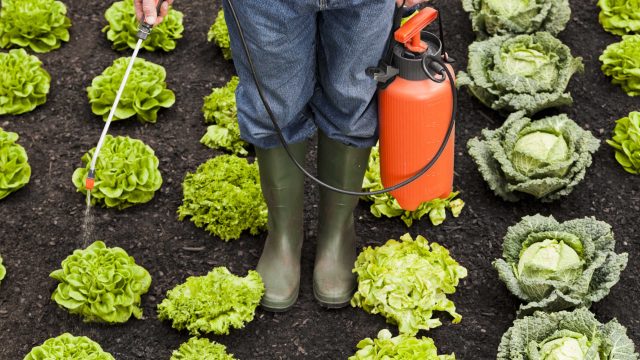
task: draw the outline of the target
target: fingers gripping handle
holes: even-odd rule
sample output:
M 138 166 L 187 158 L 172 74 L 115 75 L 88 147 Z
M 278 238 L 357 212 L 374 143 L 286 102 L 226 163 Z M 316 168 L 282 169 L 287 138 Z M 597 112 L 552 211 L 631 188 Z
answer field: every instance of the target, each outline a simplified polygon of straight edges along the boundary
M 143 19 L 139 26 L 137 36 L 140 40 L 145 40 L 151 32 L 154 25 L 155 24 L 151 24 L 147 23 L 143 15 Z M 155 0 L 157 1 L 156 10 L 156 14 L 159 16 L 162 5 L 164 2 L 164 0 Z

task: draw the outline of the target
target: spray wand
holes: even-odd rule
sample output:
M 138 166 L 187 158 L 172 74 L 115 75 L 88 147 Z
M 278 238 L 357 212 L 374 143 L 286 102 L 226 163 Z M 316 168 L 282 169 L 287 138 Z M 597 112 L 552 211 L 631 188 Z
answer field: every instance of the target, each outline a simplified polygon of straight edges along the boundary
M 150 34 L 153 28 L 153 24 L 149 24 L 143 19 L 139 26 L 137 34 L 138 40 L 129 62 L 121 83 L 116 95 L 113 105 L 110 111 L 106 122 L 91 160 L 90 167 L 85 183 L 85 187 L 89 193 L 91 192 L 95 184 L 95 168 L 100 151 L 116 111 L 121 97 L 133 66 L 136 59 L 142 43 Z M 159 0 L 156 7 L 157 14 L 160 14 L 160 10 L 164 0 Z

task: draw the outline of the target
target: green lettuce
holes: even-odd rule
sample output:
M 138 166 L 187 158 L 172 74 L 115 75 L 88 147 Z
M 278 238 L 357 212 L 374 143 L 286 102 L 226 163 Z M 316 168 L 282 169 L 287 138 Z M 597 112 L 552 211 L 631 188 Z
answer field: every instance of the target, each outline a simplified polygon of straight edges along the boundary
M 617 120 L 614 131 L 614 135 L 611 140 L 607 140 L 607 143 L 615 149 L 615 158 L 623 167 L 628 172 L 632 174 L 640 174 L 640 112 L 631 112 L 628 117 Z
M 100 345 L 89 338 L 84 336 L 77 337 L 67 333 L 65 333 L 57 337 L 46 340 L 43 344 L 35 347 L 25 356 L 24 360 L 116 360 L 113 356 L 102 349 Z
M 623 35 L 631 33 L 640 33 L 640 0 L 599 0 L 598 5 L 601 10 L 599 16 L 599 20 L 605 30 L 617 35 Z
M 626 335 L 627 329 L 618 323 L 615 319 L 606 324 L 600 323 L 590 311 L 583 307 L 572 312 L 563 311 L 554 313 L 548 313 L 539 311 L 530 316 L 515 320 L 513 326 L 503 335 L 498 349 L 497 360 L 638 360 L 633 341 Z
M 246 322 L 252 321 L 257 307 L 264 293 L 264 285 L 260 276 L 255 270 L 249 270 L 247 277 L 240 277 L 233 274 L 225 267 L 216 267 L 205 276 L 191 276 L 183 283 L 168 291 L 166 297 L 158 306 L 158 316 L 160 320 L 171 320 L 173 328 L 180 330 L 186 329 L 193 335 L 197 335 L 212 332 L 219 335 L 229 333 L 230 326 L 237 329 L 243 328 Z
M 574 58 L 567 46 L 547 32 L 541 32 L 529 35 L 506 36 L 496 36 L 486 40 L 473 42 L 469 48 L 468 73 L 458 72 L 457 87 L 468 87 L 470 92 L 485 105 L 499 111 L 507 113 L 524 110 L 530 115 L 544 109 L 572 104 L 573 100 L 570 94 L 565 91 L 573 74 L 584 70 L 582 58 Z
M 543 31 L 556 35 L 565 29 L 567 23 L 570 19 L 571 9 L 568 0 L 463 0 L 463 9 L 470 14 L 474 32 L 481 38 L 485 38 L 495 35 L 528 34 Z
M 6 197 L 10 194 L 25 186 L 29 182 L 31 173 L 31 168 L 28 162 L 28 157 L 24 148 L 17 143 L 19 136 L 17 133 L 5 131 L 0 127 L 0 200 Z
M 446 218 L 446 213 L 445 209 L 449 209 L 453 216 L 457 218 L 460 214 L 465 204 L 461 199 L 454 199 L 460 192 L 452 192 L 446 199 L 436 199 L 423 203 L 415 211 L 407 211 L 401 208 L 397 200 L 389 193 L 364 196 L 363 199 L 372 202 L 370 210 L 373 215 L 379 218 L 383 216 L 392 217 L 400 216 L 407 227 L 412 226 L 413 222 L 421 219 L 427 213 L 432 224 L 436 226 L 442 224 Z M 366 191 L 375 191 L 383 189 L 383 186 L 380 174 L 380 161 L 379 148 L 377 145 L 372 148 L 367 169 L 364 176 L 362 188 Z
M 195 173 L 188 173 L 183 182 L 183 203 L 178 210 L 179 220 L 183 220 L 188 216 L 197 227 L 203 227 L 210 233 L 217 236 L 226 241 L 239 238 L 242 232 L 248 230 L 253 236 L 266 229 L 267 221 L 267 207 L 261 189 L 258 167 L 257 163 L 250 164 L 246 159 L 231 155 L 222 155 L 209 160 L 199 166 Z
M 455 360 L 455 355 L 438 355 L 434 341 L 430 338 L 424 337 L 418 339 L 412 336 L 402 335 L 392 337 L 390 330 L 384 329 L 378 333 L 377 339 L 366 338 L 358 343 L 357 348 L 359 349 L 354 355 L 349 357 L 348 360 L 372 360 L 385 359 L 446 360 Z
M 596 152 L 600 143 L 589 131 L 584 130 L 564 114 L 548 117 L 534 121 L 524 115 L 524 111 L 510 115 L 503 125 L 495 130 L 484 129 L 481 137 L 470 139 L 467 145 L 470 154 L 477 165 L 481 175 L 495 193 L 506 201 L 517 201 L 528 196 L 532 196 L 544 202 L 551 202 L 569 194 L 583 180 L 587 168 L 592 164 L 592 154 Z
M 91 205 L 101 204 L 105 207 L 123 209 L 138 204 L 146 203 L 152 199 L 155 193 L 162 186 L 162 177 L 158 169 L 159 161 L 155 155 L 153 149 L 139 140 L 121 136 L 115 137 L 107 135 L 96 164 L 95 175 L 95 185 L 91 193 Z M 73 174 L 72 180 L 79 193 L 86 194 L 85 181 L 90 169 L 90 165 L 95 149 L 94 147 L 82 157 L 83 167 L 76 169 Z
M 112 5 L 105 13 L 105 17 L 109 24 L 101 30 L 107 33 L 107 38 L 113 42 L 113 48 L 119 50 L 134 49 L 138 40 L 137 34 L 139 23 L 136 17 L 133 0 L 116 1 Z M 167 52 L 175 49 L 177 40 L 181 38 L 184 30 L 183 21 L 183 13 L 175 9 L 171 9 L 160 24 L 154 27 L 152 31 L 145 41 L 142 42 L 142 48 L 150 51 L 154 51 L 160 49 Z
M 3 264 L 3 260 L 1 255 L 0 257 L 0 283 L 5 278 L 6 274 L 6 269 Z
M 212 93 L 204 98 L 203 112 L 206 124 L 214 124 L 207 128 L 207 133 L 201 138 L 200 142 L 209 147 L 215 149 L 226 149 L 238 155 L 248 155 L 246 148 L 249 145 L 240 138 L 240 132 L 238 123 L 235 93 L 239 80 L 238 76 L 233 76 L 229 82 L 223 87 L 213 89 Z
M 216 45 L 220 47 L 222 53 L 225 60 L 229 60 L 232 59 L 232 55 L 230 47 L 230 39 L 227 26 L 225 19 L 223 10 L 221 9 L 218 13 L 214 23 L 211 27 L 208 33 L 208 41 L 214 41 Z
M 436 243 L 430 243 L 420 235 L 414 241 L 408 233 L 400 237 L 400 241 L 391 239 L 384 245 L 376 248 L 366 247 L 357 258 L 353 272 L 358 274 L 358 288 L 351 301 L 351 306 L 363 308 L 366 312 L 385 316 L 388 322 L 398 325 L 400 333 L 413 336 L 421 329 L 427 330 L 442 325 L 441 320 L 432 318 L 434 311 L 445 311 L 453 317 L 453 323 L 460 323 L 462 316 L 456 312 L 455 304 L 446 296 L 454 293 L 460 279 L 466 277 L 468 271 L 456 262 L 449 254 L 448 250 Z
M 503 249 L 503 258 L 496 260 L 493 264 L 500 278 L 511 292 L 526 303 L 520 309 L 527 313 L 535 310 L 556 311 L 581 306 L 589 307 L 592 303 L 603 299 L 614 285 L 619 281 L 621 272 L 626 268 L 628 257 L 627 253 L 615 254 L 615 240 L 610 224 L 590 218 L 576 219 L 560 223 L 551 216 L 534 215 L 525 217 L 517 224 L 509 228 L 504 238 Z
M 119 247 L 109 248 L 101 241 L 96 241 L 84 250 L 76 250 L 62 262 L 61 268 L 52 272 L 50 277 L 60 282 L 52 295 L 52 300 L 72 314 L 77 314 L 81 316 L 88 322 L 124 323 L 133 316 L 138 319 L 142 318 L 141 296 L 147 292 L 151 284 L 151 277 L 146 269 L 136 264 L 134 258 L 128 255 L 126 251 Z
M 41 61 L 35 56 L 27 54 L 25 50 L 21 49 L 15 49 L 5 53 L 0 53 L 0 93 L 0 115 L 14 115 L 28 112 L 45 103 L 50 85 L 50 76 L 47 71 L 43 69 Z
M 155 123 L 157 119 L 157 114 L 160 108 L 170 108 L 175 102 L 175 96 L 173 91 L 169 90 L 165 81 L 166 75 L 164 67 L 137 57 L 134 64 L 113 119 L 120 120 L 136 116 L 139 121 Z M 92 84 L 87 90 L 90 104 L 94 114 L 102 116 L 106 122 L 127 67 L 131 58 L 124 57 L 118 59 L 100 75 L 93 79 Z
M 225 346 L 214 341 L 210 341 L 205 338 L 200 339 L 196 337 L 192 337 L 187 342 L 182 344 L 179 349 L 173 352 L 170 360 L 234 360 L 236 359 L 232 354 L 228 354 Z
M 68 42 L 70 38 L 68 29 L 71 25 L 71 21 L 66 15 L 67 9 L 63 2 L 51 0 L 3 0 L 0 12 L 0 48 L 29 47 L 33 52 L 44 53 L 59 48 L 62 42 Z
M 640 34 L 636 35 L 626 35 L 621 42 L 615 43 L 608 46 L 599 58 L 602 63 L 602 70 L 605 74 L 613 78 L 612 83 L 616 85 L 620 85 L 625 92 L 630 96 L 640 96 Z

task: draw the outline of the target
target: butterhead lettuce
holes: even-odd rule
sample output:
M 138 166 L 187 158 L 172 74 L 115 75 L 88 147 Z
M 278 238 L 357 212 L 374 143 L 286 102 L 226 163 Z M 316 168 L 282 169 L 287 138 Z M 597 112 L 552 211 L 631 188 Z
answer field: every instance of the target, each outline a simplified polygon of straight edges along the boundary
M 358 350 L 354 355 L 349 357 L 348 360 L 369 360 L 388 359 L 443 360 L 455 360 L 455 355 L 438 355 L 436 346 L 434 342 L 431 338 L 423 337 L 419 339 L 415 337 L 402 334 L 393 338 L 390 330 L 384 329 L 378 332 L 378 335 L 376 339 L 367 338 L 359 342 L 357 346 Z
M 61 1 L 51 0 L 3 0 L 0 9 L 0 48 L 11 48 L 15 47 L 30 48 L 33 52 L 44 53 L 59 48 L 62 42 L 66 42 L 70 40 L 69 30 L 72 21 L 66 16 L 67 11 L 66 6 Z
M 612 77 L 612 83 L 621 86 L 623 90 L 630 96 L 640 96 L 640 34 L 635 35 L 627 35 L 623 36 L 622 41 L 608 46 L 599 58 L 602 64 L 601 68 L 605 75 Z
M 238 155 L 248 155 L 246 148 L 248 144 L 240 138 L 240 131 L 238 122 L 235 92 L 239 82 L 238 76 L 233 76 L 229 82 L 223 87 L 213 89 L 211 94 L 204 98 L 203 112 L 205 124 L 211 124 L 202 138 L 200 142 L 209 147 L 215 149 L 224 149 Z
M 628 172 L 632 174 L 640 174 L 640 112 L 630 112 L 628 117 L 622 118 L 617 121 L 612 139 L 606 142 L 615 149 L 615 158 L 623 167 Z
M 15 49 L 5 53 L 0 53 L 0 93 L 0 115 L 14 115 L 28 112 L 45 103 L 50 86 L 50 76 L 47 71 L 42 68 L 42 63 L 36 56 L 28 55 L 24 49 Z
M 19 137 L 17 133 L 5 131 L 0 127 L 0 200 L 6 197 L 10 194 L 25 186 L 29 182 L 31 174 L 31 168 L 28 162 L 28 157 L 25 150 L 21 145 L 17 144 Z
M 220 48 L 222 52 L 224 59 L 228 60 L 232 59 L 232 55 L 230 47 L 230 39 L 227 26 L 225 19 L 223 10 L 221 9 L 218 13 L 216 18 L 208 33 L 208 41 L 214 41 Z
M 172 353 L 170 360 L 233 360 L 237 359 L 231 354 L 228 354 L 225 346 L 214 341 L 211 341 L 205 338 L 192 337 L 187 342 L 182 344 L 179 348 Z
M 116 360 L 113 356 L 102 349 L 100 345 L 87 337 L 83 336 L 76 337 L 68 333 L 65 333 L 57 337 L 46 340 L 43 344 L 35 347 L 25 356 L 24 360 Z
M 617 35 L 622 35 L 634 33 L 640 33 L 640 0 L 599 0 L 598 5 L 601 10 L 599 16 L 599 20 L 605 30 Z

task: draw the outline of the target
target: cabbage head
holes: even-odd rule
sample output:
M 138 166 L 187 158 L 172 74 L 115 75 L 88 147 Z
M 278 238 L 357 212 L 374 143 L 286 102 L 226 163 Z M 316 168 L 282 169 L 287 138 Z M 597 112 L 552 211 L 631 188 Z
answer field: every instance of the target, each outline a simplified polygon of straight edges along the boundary
M 210 233 L 226 241 L 238 239 L 244 230 L 248 230 L 251 234 L 256 235 L 266 229 L 268 214 L 266 203 L 262 194 L 257 162 L 250 164 L 245 158 L 241 158 L 234 155 L 222 155 L 209 160 L 199 166 L 195 173 L 187 173 L 182 185 L 183 193 L 183 203 L 178 210 L 179 220 L 183 220 L 188 216 L 197 227 L 203 227 Z
M 611 226 L 604 222 L 591 218 L 576 219 L 560 223 L 551 216 L 534 215 L 525 217 L 517 224 L 509 228 L 503 242 L 503 258 L 492 263 L 500 278 L 511 292 L 526 303 L 521 308 L 526 314 L 535 310 L 556 311 L 582 306 L 589 307 L 592 303 L 602 300 L 619 280 L 621 272 L 626 268 L 628 257 L 627 253 L 615 254 L 615 241 Z
M 3 264 L 3 260 L 1 256 L 0 257 L 0 283 L 5 278 L 6 274 L 6 269 Z
M 138 319 L 142 318 L 141 296 L 147 292 L 151 284 L 151 277 L 146 269 L 136 264 L 134 258 L 128 255 L 126 251 L 119 247 L 109 248 L 101 241 L 96 241 L 84 250 L 76 250 L 62 262 L 61 268 L 51 273 L 50 277 L 60 282 L 52 295 L 52 300 L 72 314 L 79 314 L 87 322 L 124 323 L 133 316 Z
M 15 49 L 5 53 L 0 53 L 0 93 L 0 115 L 15 115 L 28 112 L 45 103 L 50 85 L 50 76 L 47 71 L 42 68 L 42 63 L 36 56 L 28 55 L 24 49 Z
M 613 138 L 606 142 L 615 149 L 615 158 L 623 167 L 628 172 L 632 174 L 640 174 L 640 112 L 631 112 L 629 116 L 618 120 L 615 127 Z
M 239 82 L 238 76 L 233 76 L 229 82 L 223 87 L 213 89 L 211 94 L 204 98 L 203 112 L 205 121 L 205 124 L 212 124 L 207 129 L 207 133 L 201 138 L 200 142 L 213 149 L 225 149 L 237 155 L 248 155 L 247 148 L 248 144 L 240 138 L 240 131 L 238 122 L 235 92 Z
M 106 207 L 111 208 L 124 209 L 134 205 L 145 203 L 151 200 L 156 192 L 162 186 L 162 177 L 158 169 L 159 161 L 155 155 L 153 149 L 139 140 L 121 136 L 115 137 L 107 135 L 96 164 L 95 185 L 91 193 L 91 205 L 101 204 Z M 72 180 L 78 191 L 86 195 L 85 181 L 89 171 L 91 161 L 96 148 L 93 148 L 82 157 L 83 167 L 76 169 L 73 175 Z
M 172 90 L 167 89 L 165 68 L 161 66 L 137 57 L 134 64 L 113 119 L 115 121 L 129 118 L 135 116 L 141 122 L 155 123 L 157 119 L 157 113 L 162 108 L 170 108 L 175 102 L 175 96 Z M 105 122 L 107 119 L 131 57 L 124 57 L 118 59 L 100 75 L 93 79 L 91 86 L 87 88 L 89 101 L 94 114 L 102 116 Z
M 187 342 L 182 344 L 179 349 L 173 352 L 170 360 L 237 360 L 232 354 L 228 354 L 225 346 L 214 341 L 211 341 L 205 338 L 192 337 Z
M 413 336 L 420 330 L 427 330 L 442 325 L 441 320 L 432 318 L 435 311 L 445 311 L 453 317 L 453 323 L 459 323 L 463 317 L 456 312 L 455 304 L 446 296 L 454 293 L 460 279 L 467 276 L 467 270 L 456 262 L 449 254 L 447 249 L 436 243 L 430 243 L 423 237 L 418 235 L 414 241 L 408 233 L 400 237 L 400 241 L 391 239 L 384 245 L 375 248 L 367 247 L 358 255 L 353 272 L 358 274 L 358 288 L 351 301 L 352 307 L 360 307 L 368 313 L 384 315 L 389 323 L 398 325 L 400 333 Z
M 378 335 L 376 339 L 367 338 L 361 341 L 357 345 L 358 350 L 354 355 L 349 357 L 348 360 L 367 360 L 390 359 L 404 359 L 408 360 L 412 359 L 435 360 L 455 360 L 455 355 L 438 355 L 436 346 L 434 342 L 431 338 L 423 337 L 419 339 L 415 337 L 402 334 L 393 338 L 390 330 L 384 329 L 378 332 Z
M 623 35 L 633 33 L 640 33 L 640 0 L 599 0 L 598 5 L 601 10 L 599 16 L 599 20 L 605 30 L 617 35 Z
M 592 154 L 596 152 L 600 143 L 589 131 L 584 130 L 564 114 L 548 117 L 534 121 L 524 116 L 524 111 L 510 115 L 503 125 L 495 130 L 484 129 L 481 137 L 470 139 L 467 145 L 469 153 L 475 161 L 482 176 L 494 192 L 506 201 L 517 201 L 528 196 L 532 196 L 544 202 L 551 202 L 571 193 L 577 184 L 583 180 L 587 168 L 592 164 Z
M 5 131 L 0 127 L 0 200 L 6 197 L 10 194 L 25 186 L 29 182 L 31 174 L 31 168 L 28 162 L 28 157 L 24 148 L 17 143 L 19 136 L 17 133 Z
M 25 356 L 24 360 L 116 360 L 113 356 L 102 349 L 100 345 L 89 338 L 84 336 L 75 337 L 67 332 L 57 337 L 48 339 L 41 345 L 35 347 Z
M 613 78 L 612 83 L 616 85 L 620 85 L 625 92 L 630 96 L 640 96 L 640 34 L 635 35 L 626 35 L 621 42 L 615 43 L 608 46 L 599 58 L 602 63 L 602 70 L 604 74 Z
M 134 49 L 138 40 L 137 34 L 139 23 L 136 17 L 133 0 L 116 1 L 112 5 L 105 13 L 105 17 L 109 24 L 101 30 L 107 34 L 107 38 L 113 43 L 113 48 L 119 50 Z M 181 38 L 184 30 L 183 21 L 183 13 L 172 8 L 162 22 L 153 28 L 153 30 L 142 44 L 142 48 L 149 51 L 153 51 L 160 49 L 167 52 L 175 49 L 177 40 Z
M 502 337 L 498 350 L 497 360 L 638 360 L 633 341 L 627 335 L 627 329 L 618 323 L 615 319 L 606 324 L 601 324 L 587 308 L 581 308 L 571 312 L 565 311 L 550 313 L 538 311 L 532 315 L 516 320 Z
M 392 217 L 400 217 L 407 227 L 412 226 L 413 222 L 419 220 L 424 216 L 428 214 L 431 223 L 435 226 L 442 224 L 446 219 L 446 209 L 450 210 L 453 217 L 457 218 L 465 205 L 464 201 L 456 198 L 460 192 L 452 192 L 447 198 L 443 199 L 438 198 L 421 204 L 415 211 L 407 211 L 401 208 L 398 202 L 390 193 L 386 193 L 377 195 L 368 195 L 363 197 L 364 200 L 372 202 L 370 210 L 373 215 L 379 218 L 383 216 Z M 364 191 L 375 191 L 383 189 L 383 186 L 380 173 L 380 158 L 378 144 L 372 148 L 364 178 L 362 187 Z
M 463 0 L 463 9 L 470 14 L 474 32 L 482 39 L 495 35 L 529 34 L 541 31 L 546 31 L 555 36 L 565 29 L 567 23 L 570 19 L 571 9 L 568 0 Z
M 171 320 L 173 328 L 180 330 L 186 329 L 193 335 L 212 333 L 219 335 L 228 334 L 231 327 L 238 329 L 243 328 L 247 322 L 252 321 L 257 307 L 264 293 L 264 285 L 260 276 L 256 271 L 250 270 L 246 277 L 240 277 L 233 274 L 225 267 L 216 267 L 205 276 L 191 276 L 183 283 L 168 291 L 166 297 L 158 306 L 158 316 L 160 320 Z
M 530 35 L 506 36 L 496 36 L 486 40 L 473 42 L 469 48 L 468 73 L 459 72 L 457 87 L 468 87 L 470 92 L 485 105 L 501 112 L 507 113 L 523 110 L 530 115 L 544 109 L 572 104 L 573 100 L 570 94 L 565 91 L 573 74 L 584 70 L 582 58 L 574 58 L 567 46 L 547 32 L 541 32 Z
M 225 60 L 232 60 L 232 55 L 230 47 L 230 39 L 227 26 L 225 19 L 223 10 L 221 9 L 218 13 L 214 23 L 211 27 L 208 33 L 208 41 L 214 41 L 216 45 L 220 47 L 222 53 Z
M 66 15 L 67 11 L 66 6 L 61 1 L 49 0 L 2 0 L 0 14 L 0 48 L 29 47 L 33 52 L 44 53 L 59 48 L 62 42 L 68 42 L 70 38 L 69 31 L 72 22 Z

